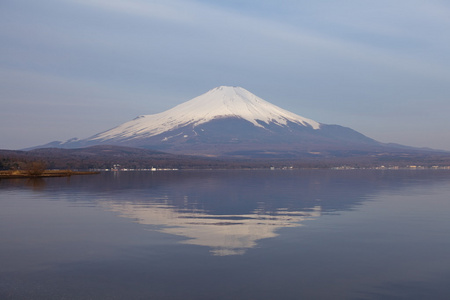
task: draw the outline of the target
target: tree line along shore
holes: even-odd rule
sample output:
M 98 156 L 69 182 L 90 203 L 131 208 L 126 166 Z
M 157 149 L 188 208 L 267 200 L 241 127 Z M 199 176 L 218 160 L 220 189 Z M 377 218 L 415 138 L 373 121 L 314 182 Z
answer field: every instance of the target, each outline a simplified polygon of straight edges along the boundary
M 40 161 L 33 161 L 26 164 L 23 169 L 18 169 L 6 170 L 0 171 L 0 179 L 17 178 L 32 178 L 55 177 L 66 177 L 74 175 L 90 175 L 97 174 L 100 172 L 90 171 L 75 171 L 67 169 L 68 170 L 47 170 L 44 162 Z
M 363 153 L 330 153 L 318 157 L 312 154 L 301 156 L 297 153 L 279 154 L 266 153 L 254 156 L 213 157 L 182 155 L 177 155 L 145 149 L 113 146 L 94 146 L 89 148 L 71 149 L 61 149 L 55 148 L 26 151 L 12 150 L 0 150 L 0 178 L 39 177 L 47 177 L 95 174 L 95 172 L 84 172 L 111 169 L 114 165 L 118 165 L 122 168 L 131 170 L 158 169 L 256 169 L 277 168 L 311 169 L 355 168 L 370 169 L 385 168 L 389 169 L 400 168 L 411 168 L 411 166 L 419 166 L 425 168 L 450 168 L 450 152 L 439 153 L 433 152 Z

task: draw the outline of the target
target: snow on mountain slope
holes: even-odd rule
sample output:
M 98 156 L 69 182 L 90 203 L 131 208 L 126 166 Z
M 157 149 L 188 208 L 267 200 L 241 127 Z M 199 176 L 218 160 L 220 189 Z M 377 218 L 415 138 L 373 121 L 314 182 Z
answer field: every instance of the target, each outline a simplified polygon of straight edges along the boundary
M 164 112 L 156 114 L 139 116 L 133 120 L 120 125 L 112 129 L 96 135 L 88 139 L 91 141 L 101 141 L 113 139 L 124 139 L 128 140 L 137 138 L 150 137 L 188 125 L 196 126 L 210 121 L 216 119 L 231 117 L 244 119 L 250 122 L 256 126 L 264 128 L 259 122 L 263 122 L 267 124 L 272 123 L 282 126 L 290 122 L 315 129 L 320 129 L 320 123 L 300 116 L 283 109 L 268 102 L 240 87 L 219 86 L 201 95 Z

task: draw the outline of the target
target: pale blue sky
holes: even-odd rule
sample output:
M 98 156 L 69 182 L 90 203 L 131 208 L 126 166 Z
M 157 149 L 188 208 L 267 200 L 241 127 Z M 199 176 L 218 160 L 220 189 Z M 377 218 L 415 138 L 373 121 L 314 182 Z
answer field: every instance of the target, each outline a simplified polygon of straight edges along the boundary
M 242 86 L 267 101 L 305 117 L 327 124 L 337 124 L 350 127 L 380 141 L 450 150 L 450 2 L 431 0 L 424 1 L 408 0 L 277 1 L 267 0 L 254 1 L 163 0 L 2 0 L 0 6 L 0 149 L 16 149 L 74 137 L 84 138 L 130 120 L 138 115 L 158 113 L 190 99 L 220 85 Z

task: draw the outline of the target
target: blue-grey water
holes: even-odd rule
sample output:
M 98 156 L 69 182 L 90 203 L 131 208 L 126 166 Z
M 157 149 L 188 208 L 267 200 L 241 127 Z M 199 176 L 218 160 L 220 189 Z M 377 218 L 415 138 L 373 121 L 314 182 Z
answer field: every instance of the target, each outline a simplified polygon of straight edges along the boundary
M 256 171 L 204 171 L 114 172 L 91 176 L 74 176 L 67 178 L 0 180 L 0 299 L 450 299 L 450 170 L 260 170 Z

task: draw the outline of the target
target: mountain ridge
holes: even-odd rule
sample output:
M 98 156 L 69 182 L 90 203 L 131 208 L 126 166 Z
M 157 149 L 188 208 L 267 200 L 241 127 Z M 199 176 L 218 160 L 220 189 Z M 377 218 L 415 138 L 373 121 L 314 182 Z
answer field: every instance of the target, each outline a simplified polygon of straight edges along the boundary
M 49 147 L 72 148 L 99 145 L 112 145 L 152 149 L 177 154 L 216 156 L 240 156 L 244 153 L 274 153 L 283 157 L 288 153 L 296 153 L 298 157 L 311 155 L 332 156 L 336 153 L 364 153 L 369 154 L 394 151 L 415 150 L 409 147 L 382 143 L 368 137 L 350 128 L 337 125 L 324 124 L 301 116 L 281 108 L 255 95 L 241 87 L 219 86 L 201 95 L 158 114 L 143 115 L 105 131 L 84 139 L 71 139 L 65 142 L 54 142 L 38 147 Z

